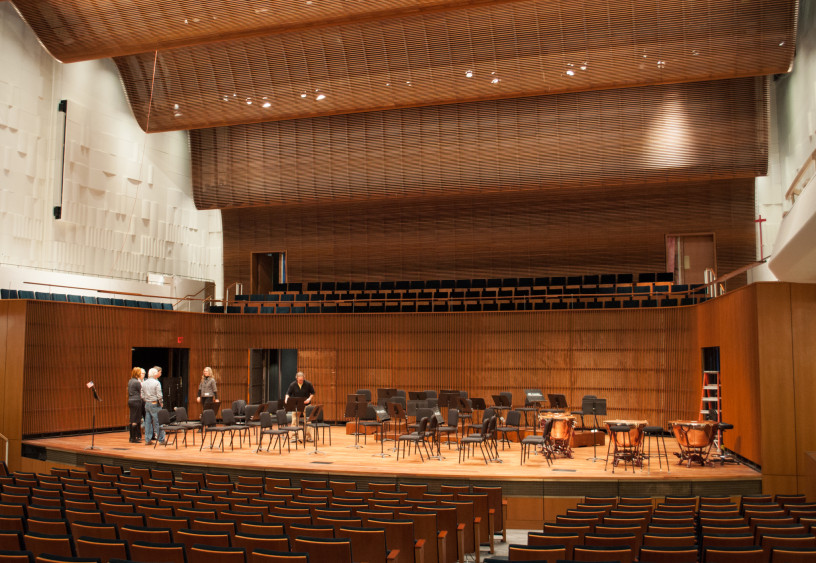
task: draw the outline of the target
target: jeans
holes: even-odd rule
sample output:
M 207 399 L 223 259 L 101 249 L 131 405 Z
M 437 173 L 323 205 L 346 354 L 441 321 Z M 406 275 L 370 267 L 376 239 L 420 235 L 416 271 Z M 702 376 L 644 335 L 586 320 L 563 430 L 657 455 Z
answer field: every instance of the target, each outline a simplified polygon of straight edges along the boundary
M 153 438 L 154 432 L 154 425 L 158 432 L 158 440 L 162 443 L 165 439 L 165 432 L 161 428 L 158 421 L 158 413 L 161 408 L 160 405 L 148 402 L 145 406 L 146 410 L 145 417 L 145 440 L 148 444 Z

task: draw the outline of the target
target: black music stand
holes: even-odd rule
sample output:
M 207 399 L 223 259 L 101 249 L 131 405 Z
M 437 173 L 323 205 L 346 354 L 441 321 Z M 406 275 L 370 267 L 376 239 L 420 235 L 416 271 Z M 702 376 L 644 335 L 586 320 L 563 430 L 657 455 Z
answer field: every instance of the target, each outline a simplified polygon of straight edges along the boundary
M 291 397 L 291 395 L 285 403 L 285 410 L 288 412 L 297 412 L 303 422 L 304 447 L 305 445 L 305 433 L 306 429 L 304 417 L 302 416 L 304 411 L 306 398 L 304 397 Z
M 377 388 L 377 403 L 383 407 L 392 397 L 396 396 L 397 390 L 396 388 Z
M 484 412 L 487 407 L 486 403 L 484 399 L 479 397 L 475 397 L 470 399 L 471 403 L 471 407 L 473 411 L 482 411 L 478 421 L 472 418 L 472 422 L 476 423 L 477 422 L 481 422 Z
M 394 427 L 394 438 L 395 446 L 391 451 L 398 451 L 398 432 L 401 422 L 405 421 L 407 432 L 407 415 L 402 404 L 398 402 L 390 402 L 386 404 L 388 411 L 391 420 L 395 422 Z
M 427 400 L 427 393 L 423 391 L 421 392 L 417 392 L 409 391 L 409 400 Z
M 323 427 L 325 433 L 325 426 L 321 426 L 318 420 L 324 405 L 320 404 L 313 407 L 309 415 L 308 420 L 304 420 L 304 435 L 306 426 L 311 423 L 315 431 L 313 438 L 315 447 L 313 451 L 308 451 L 306 455 L 321 454 L 326 452 L 319 451 L 317 446 L 318 438 L 319 428 Z
M 375 418 L 378 423 L 380 431 L 381 452 L 378 454 L 372 454 L 372 456 L 386 457 L 390 457 L 390 454 L 384 452 L 384 443 L 385 439 L 384 426 L 385 422 L 390 421 L 390 416 L 387 410 L 378 405 L 376 407 L 372 406 L 375 414 Z
M 457 400 L 458 400 L 459 412 L 459 417 L 461 421 L 462 425 L 462 437 L 466 436 L 465 429 L 465 424 L 468 419 L 472 420 L 473 413 L 471 404 L 468 404 L 468 399 L 459 396 Z
M 359 438 L 359 416 L 360 418 L 359 404 L 361 400 L 365 404 L 365 398 L 363 395 L 353 394 L 347 394 L 347 401 L 344 413 L 344 418 L 349 419 L 353 419 L 355 423 L 354 430 L 355 441 L 353 445 L 348 446 L 354 448 L 363 448 L 358 442 Z
M 94 445 L 96 428 L 95 426 L 96 412 L 96 407 L 98 402 L 101 402 L 101 399 L 98 394 L 95 386 L 93 381 L 89 381 L 86 385 L 92 392 L 92 438 L 91 445 L 84 449 L 89 450 L 101 450 L 102 448 Z
M 550 409 L 563 412 L 568 408 L 566 397 L 564 394 L 547 394 L 550 405 Z
M 598 461 L 606 459 L 597 457 L 597 443 L 595 435 L 600 430 L 597 419 L 598 415 L 607 415 L 607 406 L 606 399 L 602 399 L 595 397 L 591 397 L 585 396 L 582 401 L 582 411 L 583 415 L 593 415 L 593 428 L 590 430 L 593 435 L 593 457 L 588 459 L 588 461 Z

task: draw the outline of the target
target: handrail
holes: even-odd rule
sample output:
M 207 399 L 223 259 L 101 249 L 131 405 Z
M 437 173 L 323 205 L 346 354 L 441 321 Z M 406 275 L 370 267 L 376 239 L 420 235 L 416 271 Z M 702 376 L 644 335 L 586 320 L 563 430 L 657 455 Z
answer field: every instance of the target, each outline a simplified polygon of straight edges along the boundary
M 197 300 L 198 295 L 206 290 L 206 286 L 203 287 L 197 292 L 193 294 L 189 294 L 177 300 L 173 305 L 174 309 L 175 309 L 177 305 L 184 301 L 191 300 Z M 208 299 L 206 298 L 203 300 L 205 301 Z
M 4 462 L 8 467 L 8 453 L 9 439 L 1 433 L 0 434 L 0 438 L 2 438 L 5 442 L 5 449 Z
M 229 305 L 230 301 L 229 296 L 229 292 L 231 288 L 235 287 L 235 294 L 238 294 L 242 292 L 242 282 L 236 281 L 227 286 L 224 291 L 224 299 L 225 305 Z
M 794 178 L 785 194 L 785 199 L 788 200 L 794 201 L 796 196 L 798 196 L 804 188 L 812 179 L 816 173 L 816 149 L 806 159 Z

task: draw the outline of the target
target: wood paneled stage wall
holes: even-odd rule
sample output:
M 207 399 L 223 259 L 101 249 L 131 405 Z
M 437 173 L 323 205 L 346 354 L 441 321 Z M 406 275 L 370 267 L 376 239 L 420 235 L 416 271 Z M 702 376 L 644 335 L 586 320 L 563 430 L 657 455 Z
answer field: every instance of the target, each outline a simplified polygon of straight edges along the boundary
M 124 427 L 127 421 L 126 390 L 132 347 L 189 348 L 191 402 L 202 366 L 211 365 L 221 379 L 220 394 L 226 401 L 246 397 L 250 348 L 297 348 L 299 366 L 315 384 L 330 419 L 340 417 L 346 394 L 357 389 L 393 386 L 412 390 L 461 388 L 483 397 L 509 389 L 519 401 L 525 387 L 565 393 L 571 405 L 578 405 L 583 394 L 595 394 L 608 399 L 611 417 L 644 418 L 659 425 L 678 418 L 696 418 L 700 394 L 701 347 L 720 346 L 725 418 L 736 425 L 726 436 L 727 446 L 762 466 L 767 487 L 789 491 L 803 488 L 807 470 L 805 452 L 816 448 L 812 411 L 816 398 L 816 363 L 811 352 L 816 333 L 816 286 L 775 283 L 750 285 L 698 306 L 651 310 L 315 315 L 214 315 L 34 301 L 0 301 L 3 321 L 0 331 L 4 396 L 0 406 L 1 431 L 12 439 L 11 464 L 18 463 L 21 436 L 91 428 L 91 406 L 85 382 L 93 378 L 103 397 L 97 420 L 98 427 Z

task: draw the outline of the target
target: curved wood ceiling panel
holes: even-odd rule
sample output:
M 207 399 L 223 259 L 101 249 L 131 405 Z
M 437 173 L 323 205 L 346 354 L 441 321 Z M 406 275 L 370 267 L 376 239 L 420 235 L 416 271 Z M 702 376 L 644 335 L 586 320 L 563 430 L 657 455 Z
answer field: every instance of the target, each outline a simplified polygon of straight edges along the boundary
M 527 0 L 262 36 L 159 51 L 149 124 L 147 120 L 153 74 L 154 52 L 116 58 L 135 116 L 143 128 L 156 131 L 198 128 L 513 97 L 771 74 L 789 70 L 794 50 L 795 0 L 724 0 L 705 2 L 638 0 L 576 1 Z
M 396 110 L 198 130 L 190 132 L 195 201 L 198 209 L 227 208 L 325 201 L 347 201 L 395 197 L 413 197 L 537 188 L 564 188 L 612 184 L 748 177 L 765 174 L 767 158 L 767 89 L 763 78 L 740 79 L 577 93 Z
M 327 0 L 200 0 L 134 0 L 105 3 L 104 10 L 96 3 L 85 0 L 12 0 L 15 6 L 53 56 L 62 62 L 68 62 L 125 55 L 189 45 L 262 35 L 297 29 L 393 17 L 403 15 L 514 0 L 369 0 L 365 1 Z

